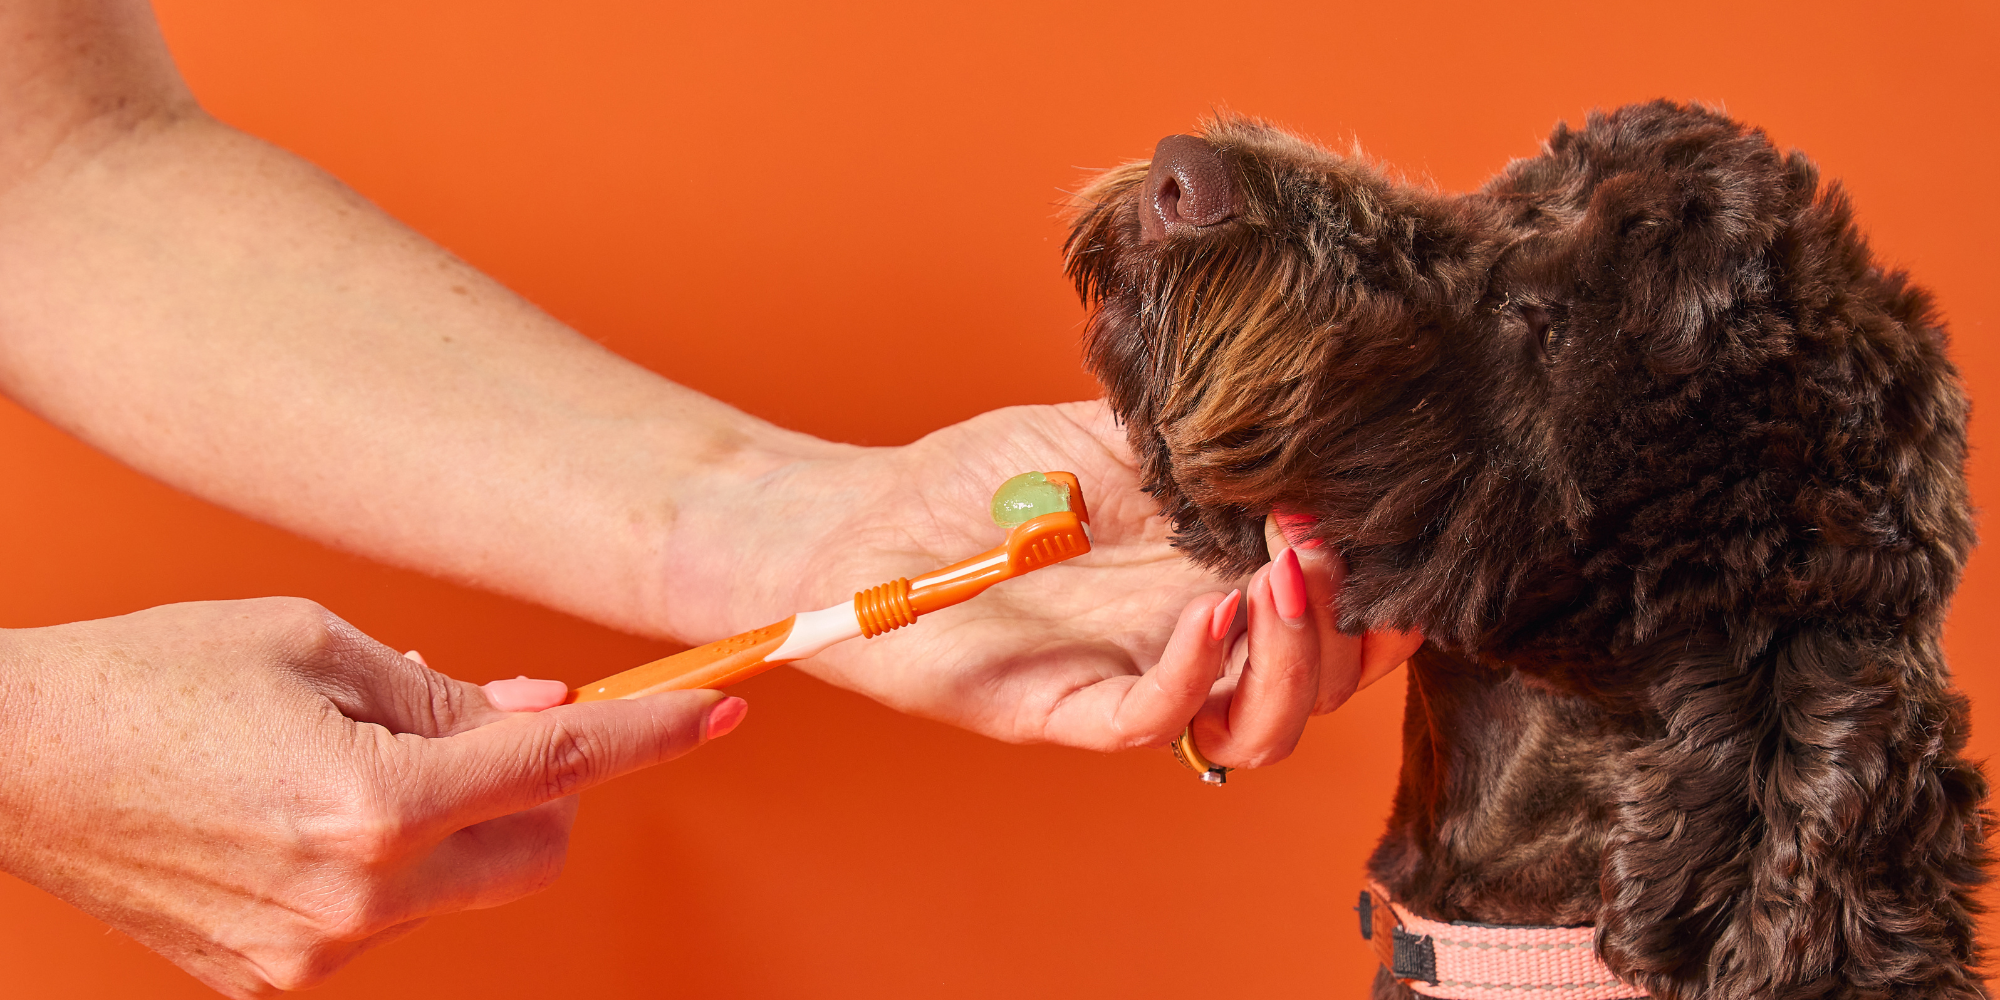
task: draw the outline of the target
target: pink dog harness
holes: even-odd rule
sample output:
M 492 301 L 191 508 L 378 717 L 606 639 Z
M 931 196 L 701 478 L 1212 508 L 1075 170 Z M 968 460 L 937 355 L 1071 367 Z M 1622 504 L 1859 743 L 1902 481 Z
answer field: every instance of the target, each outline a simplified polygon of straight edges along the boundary
M 1520 927 L 1442 922 L 1420 918 L 1392 900 L 1382 887 L 1371 882 L 1360 898 L 1361 932 L 1385 967 L 1409 988 L 1421 995 L 1452 1000 L 1626 1000 L 1647 994 L 1615 977 L 1595 953 L 1593 927 Z

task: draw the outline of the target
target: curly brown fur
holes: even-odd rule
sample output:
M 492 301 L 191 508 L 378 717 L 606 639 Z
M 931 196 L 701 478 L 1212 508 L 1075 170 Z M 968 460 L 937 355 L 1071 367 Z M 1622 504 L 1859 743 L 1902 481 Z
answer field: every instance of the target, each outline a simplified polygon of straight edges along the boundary
M 1263 559 L 1262 518 L 1274 509 L 1309 513 L 1351 569 L 1338 598 L 1342 628 L 1421 629 L 1428 643 L 1412 662 L 1401 790 L 1370 873 L 1416 911 L 1433 918 L 1508 924 L 1596 924 L 1599 952 L 1615 972 L 1662 998 L 1979 997 L 1972 890 L 1982 881 L 1984 777 L 1963 758 L 1967 707 L 1950 686 L 1938 636 L 1973 536 L 1962 475 L 1967 407 L 1927 294 L 1871 257 L 1842 191 L 1759 133 L 1710 110 L 1656 101 L 1556 129 L 1539 156 L 1514 162 L 1480 191 L 1456 196 L 1397 182 L 1357 156 L 1337 156 L 1252 119 L 1221 118 L 1202 130 L 1240 202 L 1229 220 L 1143 238 L 1147 163 L 1106 172 L 1080 196 L 1067 261 L 1093 312 L 1086 349 L 1187 552 L 1217 569 L 1244 571 Z M 1407 995 L 1385 976 L 1377 996 Z

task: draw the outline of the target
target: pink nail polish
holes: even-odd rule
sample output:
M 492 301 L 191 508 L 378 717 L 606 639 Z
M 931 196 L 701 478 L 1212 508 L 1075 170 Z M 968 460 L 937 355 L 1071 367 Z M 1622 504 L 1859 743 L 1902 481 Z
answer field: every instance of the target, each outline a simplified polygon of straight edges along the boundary
M 490 704 L 498 710 L 508 712 L 527 712 L 540 711 L 564 703 L 569 693 L 568 686 L 559 681 L 526 678 L 526 676 L 490 682 L 482 687 Z
M 1318 517 L 1310 514 L 1293 513 L 1277 510 L 1273 512 L 1276 523 L 1288 544 L 1296 548 L 1309 549 L 1317 548 L 1322 544 L 1321 540 L 1310 536 L 1310 531 L 1318 522 Z
M 1232 590 L 1222 603 L 1217 606 L 1212 613 L 1210 633 L 1212 640 L 1219 642 L 1225 638 L 1234 620 L 1241 596 L 1241 590 Z
M 402 654 L 405 658 L 413 661 L 420 665 L 428 666 L 427 662 L 419 651 L 413 649 Z
M 1288 548 L 1275 560 L 1270 576 L 1270 585 L 1275 607 L 1280 617 L 1288 621 L 1298 621 L 1304 617 L 1306 610 L 1306 590 L 1302 570 L 1295 550 Z
M 748 708 L 747 701 L 738 697 L 729 697 L 713 706 L 706 717 L 704 740 L 712 740 L 727 734 L 736 728 L 747 714 Z

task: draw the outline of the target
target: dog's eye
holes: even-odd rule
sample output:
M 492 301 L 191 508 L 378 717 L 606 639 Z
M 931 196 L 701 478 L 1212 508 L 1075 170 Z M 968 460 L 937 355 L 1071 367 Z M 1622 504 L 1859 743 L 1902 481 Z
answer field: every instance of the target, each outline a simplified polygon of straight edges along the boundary
M 1527 327 L 1528 341 L 1543 359 L 1551 357 L 1562 341 L 1560 326 L 1549 310 L 1539 306 L 1529 306 L 1522 309 L 1521 316 Z

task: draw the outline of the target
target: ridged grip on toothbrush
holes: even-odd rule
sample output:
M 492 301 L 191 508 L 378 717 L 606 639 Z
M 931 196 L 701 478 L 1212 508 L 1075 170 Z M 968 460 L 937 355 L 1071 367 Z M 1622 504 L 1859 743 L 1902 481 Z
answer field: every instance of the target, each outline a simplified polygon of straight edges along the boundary
M 913 624 L 918 616 L 910 602 L 911 584 L 907 578 L 901 578 L 855 594 L 854 601 L 855 614 L 865 636 L 869 638 Z
M 1090 550 L 1080 533 L 1059 532 L 1039 535 L 1030 540 L 1022 549 L 1023 563 L 1022 572 L 1030 571 L 1077 556 Z

